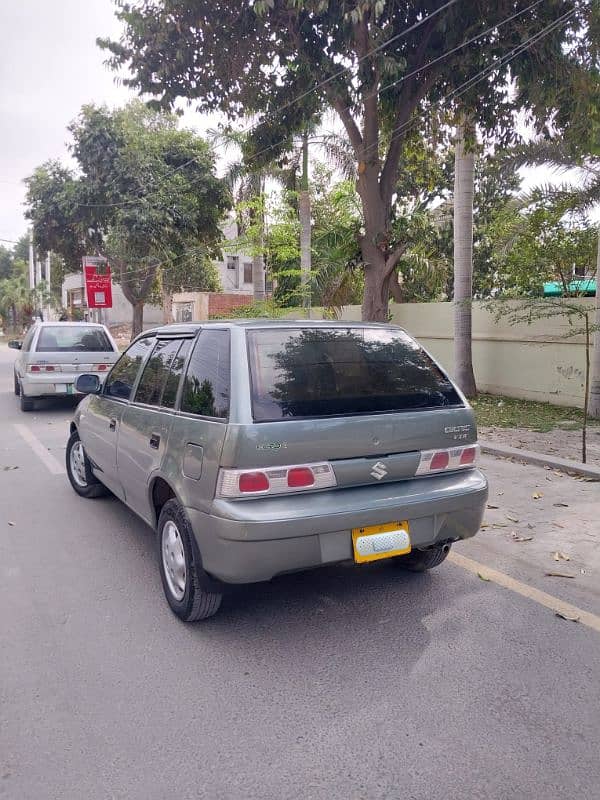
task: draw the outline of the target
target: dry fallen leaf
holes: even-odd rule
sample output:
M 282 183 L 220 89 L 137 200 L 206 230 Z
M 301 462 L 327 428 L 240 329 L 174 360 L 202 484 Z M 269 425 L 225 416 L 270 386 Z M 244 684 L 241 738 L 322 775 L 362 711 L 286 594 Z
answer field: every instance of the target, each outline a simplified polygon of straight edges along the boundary
M 507 513 L 506 518 L 512 522 L 517 523 L 519 522 L 519 518 L 515 517 L 516 516 L 508 515 Z
M 502 491 L 500 491 L 496 494 L 498 494 L 498 496 L 503 496 L 504 492 Z
M 543 496 L 544 495 L 540 492 L 536 492 L 532 494 L 532 499 L 537 500 L 542 498 Z
M 571 578 L 575 578 L 575 575 L 559 572 L 549 571 L 544 573 L 546 577 L 547 576 L 554 577 Z
M 561 551 L 555 551 L 553 554 L 553 559 L 556 561 L 564 560 L 569 562 L 570 558 L 568 555 Z
M 499 509 L 499 506 L 490 504 L 488 504 L 487 507 L 489 509 Z
M 480 579 L 484 581 L 489 582 L 490 580 L 491 579 L 481 573 L 478 572 L 477 574 Z
M 555 615 L 560 618 L 570 621 L 578 622 L 580 618 L 579 616 L 573 613 L 566 611 L 562 611 L 556 610 Z
M 524 542 L 533 540 L 534 536 L 523 536 L 514 531 L 511 534 L 512 539 L 517 542 Z
M 569 507 L 567 503 L 561 502 L 556 502 L 558 503 L 553 503 L 553 506 L 556 507 Z
M 11 521 L 10 522 L 9 520 L 7 524 L 12 527 L 16 524 L 15 523 Z

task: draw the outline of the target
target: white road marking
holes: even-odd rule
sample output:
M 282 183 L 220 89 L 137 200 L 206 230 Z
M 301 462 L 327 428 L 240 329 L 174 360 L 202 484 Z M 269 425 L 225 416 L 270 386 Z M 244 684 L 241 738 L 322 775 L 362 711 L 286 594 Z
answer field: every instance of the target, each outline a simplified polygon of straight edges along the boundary
M 62 475 L 66 474 L 65 468 L 47 449 L 30 430 L 26 425 L 14 423 L 14 427 L 20 435 L 51 473 L 55 475 Z
M 578 622 L 600 633 L 600 616 L 590 613 L 560 599 L 519 581 L 505 574 L 462 555 L 453 552 L 448 555 L 448 560 L 474 574 L 478 575 L 503 587 L 532 600 L 549 609 L 571 617 L 577 617 Z

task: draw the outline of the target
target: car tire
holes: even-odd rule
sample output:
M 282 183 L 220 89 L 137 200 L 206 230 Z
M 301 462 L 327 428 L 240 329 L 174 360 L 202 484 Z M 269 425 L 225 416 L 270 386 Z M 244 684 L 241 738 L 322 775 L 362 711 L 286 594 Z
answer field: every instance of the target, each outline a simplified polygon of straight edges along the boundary
M 415 549 L 406 555 L 396 557 L 394 560 L 397 566 L 403 569 L 414 572 L 423 572 L 434 568 L 441 564 L 447 557 L 450 550 L 450 544 L 434 546 L 424 550 Z
M 80 496 L 86 498 L 96 498 L 108 494 L 108 490 L 95 476 L 92 471 L 91 466 L 77 432 L 76 431 L 71 434 L 67 443 L 66 452 L 66 467 L 69 480 L 75 492 Z
M 15 396 L 19 396 L 20 394 L 20 386 L 16 373 L 14 375 L 14 392 Z
M 204 574 L 197 552 L 192 543 L 194 534 L 184 509 L 176 499 L 170 499 L 162 508 L 158 523 L 157 539 L 160 575 L 166 598 L 173 612 L 184 622 L 193 622 L 211 617 L 220 609 L 223 595 L 219 592 L 208 591 L 202 587 L 201 579 Z
M 26 396 L 23 391 L 22 387 L 19 387 L 20 407 L 21 411 L 25 412 L 29 412 L 34 410 L 34 402 L 33 398 Z

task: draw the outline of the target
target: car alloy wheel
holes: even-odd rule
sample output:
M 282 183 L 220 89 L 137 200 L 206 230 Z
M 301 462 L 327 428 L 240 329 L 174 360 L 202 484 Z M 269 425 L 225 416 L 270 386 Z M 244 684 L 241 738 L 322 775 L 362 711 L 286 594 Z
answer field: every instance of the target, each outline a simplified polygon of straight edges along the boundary
M 84 448 L 81 441 L 77 441 L 72 446 L 70 454 L 70 461 L 71 473 L 78 486 L 84 488 L 88 487 Z
M 162 556 L 164 573 L 169 590 L 177 601 L 181 601 L 185 594 L 187 574 L 186 558 L 182 539 L 177 526 L 174 521 L 168 520 L 165 524 L 162 531 Z

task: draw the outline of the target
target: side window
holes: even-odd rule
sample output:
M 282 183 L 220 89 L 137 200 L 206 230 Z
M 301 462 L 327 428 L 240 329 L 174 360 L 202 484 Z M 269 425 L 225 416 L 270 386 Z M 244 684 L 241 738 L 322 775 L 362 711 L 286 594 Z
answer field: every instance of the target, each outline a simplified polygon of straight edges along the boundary
M 107 377 L 104 388 L 104 394 L 113 397 L 128 400 L 141 365 L 156 340 L 152 337 L 147 337 L 133 343 L 117 362 Z
M 185 363 L 193 341 L 192 339 L 186 339 L 181 344 L 179 350 L 171 362 L 171 366 L 163 391 L 161 401 L 161 406 L 168 408 L 174 408 L 176 400 L 178 388 Z
M 225 418 L 229 415 L 230 370 L 229 331 L 205 329 L 201 333 L 195 345 L 186 374 L 181 404 L 182 411 L 209 417 Z
M 164 339 L 157 342 L 152 353 L 145 366 L 135 394 L 135 401 L 140 403 L 159 406 L 164 386 L 168 377 L 171 363 L 181 345 L 181 340 Z

